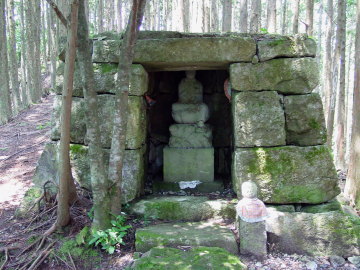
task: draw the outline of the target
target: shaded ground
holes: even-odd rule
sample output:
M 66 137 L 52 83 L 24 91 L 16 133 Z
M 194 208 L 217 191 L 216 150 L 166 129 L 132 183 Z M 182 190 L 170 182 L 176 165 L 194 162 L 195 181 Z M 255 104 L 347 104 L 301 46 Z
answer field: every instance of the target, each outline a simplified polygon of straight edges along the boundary
M 0 220 L 2 219 L 2 216 L 7 216 L 12 213 L 16 206 L 18 206 L 24 194 L 32 184 L 31 181 L 37 162 L 47 141 L 49 141 L 50 123 L 52 110 L 53 96 L 50 95 L 43 99 L 41 103 L 33 105 L 27 110 L 21 113 L 7 124 L 0 127 Z

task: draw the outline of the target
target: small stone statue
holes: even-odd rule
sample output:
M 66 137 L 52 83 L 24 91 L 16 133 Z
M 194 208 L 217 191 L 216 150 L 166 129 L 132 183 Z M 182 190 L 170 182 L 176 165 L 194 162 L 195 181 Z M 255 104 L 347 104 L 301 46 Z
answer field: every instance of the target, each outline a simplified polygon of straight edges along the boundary
M 243 183 L 241 188 L 242 192 L 243 199 L 239 201 L 236 207 L 236 211 L 241 220 L 251 223 L 263 221 L 266 219 L 267 215 L 266 206 L 262 201 L 257 198 L 257 187 L 255 183 L 251 181 L 247 181 Z

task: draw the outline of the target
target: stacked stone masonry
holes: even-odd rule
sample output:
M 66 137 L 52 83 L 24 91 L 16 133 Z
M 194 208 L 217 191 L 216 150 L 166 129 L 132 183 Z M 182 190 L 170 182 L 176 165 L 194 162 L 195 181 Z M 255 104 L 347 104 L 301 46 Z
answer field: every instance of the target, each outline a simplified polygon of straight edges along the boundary
M 146 136 L 146 108 L 144 96 L 148 89 L 148 72 L 157 71 L 205 70 L 229 70 L 232 89 L 232 136 L 234 149 L 232 155 L 232 180 L 234 191 L 240 196 L 241 182 L 252 179 L 260 186 L 259 195 L 267 203 L 285 204 L 296 203 L 320 203 L 330 200 L 340 192 L 336 184 L 336 173 L 330 152 L 325 145 L 326 133 L 320 96 L 313 92 L 319 81 L 315 41 L 303 35 L 291 37 L 272 35 L 253 35 L 232 33 L 222 34 L 185 34 L 174 32 L 141 32 L 139 40 L 135 48 L 134 64 L 132 70 L 130 88 L 128 130 L 126 141 L 127 153 L 137 152 L 138 157 L 131 160 L 130 168 L 137 168 L 141 173 L 128 183 L 137 190 L 129 192 L 126 201 L 132 200 L 140 193 L 144 183 Z M 93 41 L 93 58 L 96 82 L 96 88 L 100 102 L 101 126 L 102 133 L 101 140 L 105 152 L 110 146 L 117 64 L 119 57 L 119 46 L 122 41 L 111 36 L 104 36 Z M 220 134 L 214 132 L 212 140 L 208 125 L 180 127 L 175 124 L 170 128 L 171 136 L 169 146 L 191 147 L 194 143 L 208 150 L 222 140 Z M 76 146 L 83 147 L 87 146 L 85 111 L 80 76 L 76 73 L 71 132 L 71 142 Z M 189 103 L 184 106 L 173 105 L 175 121 L 182 124 L 191 124 L 207 120 L 209 116 L 208 108 L 202 105 Z M 51 140 L 57 141 L 59 137 L 59 118 L 61 95 L 55 103 L 54 127 Z M 58 76 L 58 84 L 55 90 L 60 95 L 62 86 L 61 76 Z M 73 160 L 74 171 L 79 170 L 74 159 Z M 90 183 L 87 175 L 83 182 Z M 190 110 L 195 112 L 189 115 L 185 112 Z M 200 156 L 205 157 L 212 153 L 205 153 Z M 186 134 L 195 134 L 192 138 Z M 63 73 L 60 66 L 59 74 Z

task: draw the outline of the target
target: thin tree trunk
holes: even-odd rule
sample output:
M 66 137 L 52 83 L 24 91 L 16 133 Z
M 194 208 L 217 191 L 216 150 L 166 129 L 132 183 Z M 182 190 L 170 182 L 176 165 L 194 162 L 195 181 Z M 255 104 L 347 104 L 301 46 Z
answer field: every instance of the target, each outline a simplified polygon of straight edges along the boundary
M 260 32 L 261 24 L 261 0 L 255 0 L 251 1 L 251 7 L 250 26 L 250 32 L 252 33 L 256 33 Z
M 59 154 L 59 180 L 60 178 L 59 188 L 57 214 L 56 226 L 61 227 L 66 226 L 70 220 L 70 211 L 69 206 L 70 202 L 74 200 L 74 196 L 76 196 L 76 191 L 74 192 L 74 185 L 71 172 L 69 152 L 70 144 L 70 123 L 74 73 L 75 65 L 78 18 L 78 0 L 73 0 L 71 7 L 71 12 L 67 40 L 67 44 L 68 44 L 66 52 L 64 76 L 64 82 L 62 96 L 61 128 L 61 132 Z
M 294 3 L 293 11 L 294 9 L 293 24 L 293 34 L 297 34 L 299 31 L 299 4 L 300 0 L 294 0 L 293 5 Z
M 272 1 L 268 1 L 267 8 L 267 29 L 269 33 L 275 33 L 276 31 L 276 0 L 270 0 Z
M 284 35 L 286 34 L 287 26 L 287 4 L 288 6 L 287 0 L 283 0 L 282 7 L 282 22 L 281 26 L 282 26 L 281 30 L 281 34 Z
M 117 13 L 116 17 L 117 27 L 117 31 L 120 32 L 121 32 L 122 28 L 122 0 L 117 0 L 117 7 L 116 5 Z
M 8 121 L 12 115 L 11 99 L 10 94 L 9 84 L 8 61 L 7 51 L 6 26 L 5 3 L 6 0 L 0 0 L 0 55 L 1 59 L 0 64 L 0 125 L 8 122 Z
M 98 103 L 96 90 L 94 89 L 95 84 L 94 73 L 91 54 L 92 52 L 91 42 L 89 39 L 89 33 L 84 6 L 84 0 L 80 0 L 79 9 L 78 43 L 83 45 L 78 47 L 78 62 L 83 82 L 83 86 L 84 98 L 86 106 L 86 118 L 87 136 L 89 140 L 89 149 L 88 154 L 90 166 L 90 172 L 93 200 L 94 217 L 93 220 L 92 227 L 96 229 L 105 229 L 110 227 L 110 217 L 109 213 L 110 205 L 108 193 L 108 186 L 107 175 L 104 163 L 104 157 L 100 137 L 100 122 L 98 110 Z
M 345 168 L 345 117 L 346 113 L 345 108 L 345 95 L 346 97 L 345 88 L 345 68 L 346 54 L 345 50 L 346 46 L 346 1 L 342 0 L 339 0 L 338 5 L 338 10 L 337 19 L 338 23 L 337 34 L 337 51 L 339 55 L 338 60 L 339 58 L 338 66 L 339 64 L 339 75 L 337 91 L 337 96 L 336 98 L 337 102 L 336 127 L 337 132 L 335 133 L 336 157 L 337 168 L 344 170 Z
M 211 0 L 211 31 L 216 32 L 220 31 L 219 30 L 219 26 L 218 28 L 219 22 L 217 6 L 217 1 L 215 0 Z
M 189 1 L 191 0 L 183 0 L 183 10 L 184 26 L 184 32 L 190 32 L 190 5 Z
M 240 0 L 240 24 L 239 28 L 240 32 L 245 33 L 249 32 L 248 31 L 248 1 L 246 0 Z
M 222 28 L 222 32 L 229 32 L 231 31 L 232 13 L 232 0 L 223 0 L 223 13 Z
M 306 3 L 306 31 L 309 36 L 313 36 L 313 30 L 314 12 L 314 0 L 307 0 Z
M 357 13 L 356 27 L 355 50 L 355 61 L 354 84 L 353 115 L 352 135 L 351 140 L 351 148 L 352 150 L 350 154 L 349 170 L 348 173 L 344 191 L 346 195 L 350 198 L 351 202 L 358 208 L 360 208 L 360 117 L 359 119 L 360 111 L 360 0 L 357 0 Z
M 27 54 L 25 37 L 26 35 L 25 30 L 26 32 L 25 17 L 24 4 L 24 0 L 21 0 L 20 5 L 20 11 L 21 31 L 21 94 L 23 107 L 25 107 L 30 104 L 29 103 L 29 88 L 27 82 L 29 77 L 28 74 L 26 66 L 27 60 Z
M 103 0 L 98 0 L 98 31 L 99 33 L 104 32 L 103 19 L 103 14 L 104 10 L 103 5 Z
M 146 0 L 134 0 L 132 8 L 121 49 L 118 70 L 118 75 L 116 91 L 116 107 L 114 113 L 114 120 L 108 172 L 108 177 L 111 184 L 110 194 L 111 198 L 111 213 L 119 215 L 121 212 L 121 200 L 122 172 L 125 149 L 126 132 L 128 112 L 128 103 L 129 81 L 130 70 L 134 53 L 134 48 L 141 23 L 146 2 Z
M 10 48 L 9 53 L 11 80 L 13 98 L 14 110 L 18 111 L 22 106 L 22 102 L 21 102 L 19 82 L 18 71 L 18 62 L 16 52 L 17 52 L 16 39 L 16 26 L 14 18 L 14 11 L 15 9 L 14 0 L 10 0 L 9 3 L 8 15 L 9 19 L 9 44 Z

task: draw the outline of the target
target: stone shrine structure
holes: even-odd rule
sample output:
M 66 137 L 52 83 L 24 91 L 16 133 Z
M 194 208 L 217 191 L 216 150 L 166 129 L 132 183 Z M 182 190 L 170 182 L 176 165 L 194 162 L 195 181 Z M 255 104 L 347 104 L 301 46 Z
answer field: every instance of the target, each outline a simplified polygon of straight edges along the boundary
M 195 79 L 195 75 L 196 71 L 186 71 L 186 77 L 181 82 L 179 86 L 179 99 L 177 103 L 172 104 L 172 116 L 176 123 L 170 126 L 170 134 L 169 146 L 164 148 L 164 182 L 187 182 L 191 181 L 210 182 L 214 180 L 214 149 L 212 146 L 212 131 L 210 126 L 204 123 L 209 119 L 209 110 L 207 105 L 203 101 L 203 87 L 200 82 Z
M 258 187 L 258 198 L 266 203 L 279 204 L 319 204 L 333 199 L 340 191 L 337 185 L 337 176 L 330 151 L 326 145 L 326 130 L 320 95 L 312 92 L 319 83 L 318 66 L 316 59 L 316 43 L 305 35 L 291 37 L 275 35 L 257 35 L 230 33 L 224 34 L 189 34 L 174 32 L 141 32 L 136 46 L 131 76 L 125 158 L 123 172 L 123 202 L 129 202 L 143 194 L 147 169 L 147 153 L 149 149 L 147 128 L 149 107 L 145 102 L 144 95 L 150 95 L 155 100 L 164 96 L 164 91 L 155 92 L 158 71 L 168 75 L 162 77 L 175 76 L 176 88 L 180 84 L 179 100 L 168 99 L 164 104 L 171 109 L 175 121 L 161 128 L 172 134 L 164 135 L 162 140 L 169 146 L 165 150 L 164 177 L 166 181 L 199 180 L 204 184 L 215 182 L 213 170 L 220 172 L 219 165 L 228 162 L 231 168 L 225 178 L 231 179 L 233 190 L 240 196 L 242 183 L 252 179 Z M 105 34 L 93 40 L 93 58 L 101 121 L 101 140 L 106 158 L 111 144 L 112 117 L 119 47 L 122 41 L 118 35 Z M 71 158 L 75 179 L 84 187 L 91 189 L 88 160 L 84 102 L 80 78 L 76 70 L 71 125 Z M 48 144 L 41 158 L 33 181 L 40 185 L 47 180 L 57 179 L 56 171 L 58 150 L 62 70 L 60 66 L 56 92 L 54 122 L 51 138 L 53 143 Z M 174 156 L 183 163 L 177 167 L 185 167 L 189 163 L 194 163 L 194 169 L 187 175 L 184 168 L 167 170 L 174 165 L 167 162 Z M 216 77 L 222 89 L 214 89 L 205 83 L 211 79 L 216 70 L 224 77 Z M 205 122 L 208 116 L 217 116 L 221 125 L 213 126 L 212 139 L 210 128 Z M 223 84 L 229 77 L 232 91 L 230 104 L 224 94 Z M 186 79 L 184 71 L 197 70 L 197 77 L 204 87 L 201 95 L 201 85 L 191 77 L 195 75 L 189 71 Z M 221 103 L 230 107 L 230 117 L 224 117 L 224 107 Z M 207 170 L 203 176 L 195 173 L 203 169 Z M 194 107 L 194 113 L 189 113 L 190 107 Z M 214 167 L 213 162 L 213 150 L 215 154 Z M 162 81 L 171 84 L 172 80 Z M 153 106 L 160 106 L 160 101 Z

